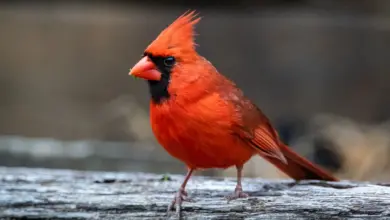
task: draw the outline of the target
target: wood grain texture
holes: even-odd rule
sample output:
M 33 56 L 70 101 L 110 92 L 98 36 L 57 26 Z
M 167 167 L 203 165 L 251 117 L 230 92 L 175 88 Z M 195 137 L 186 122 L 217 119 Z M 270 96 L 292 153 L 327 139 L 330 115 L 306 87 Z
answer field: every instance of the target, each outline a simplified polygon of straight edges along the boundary
M 172 175 L 166 178 L 161 175 L 142 173 L 87 172 L 79 171 L 0 167 L 0 219 L 152 219 L 167 219 L 165 215 L 166 208 L 184 177 L 177 175 Z M 185 202 L 183 206 L 183 219 L 190 219 L 359 219 L 390 219 L 390 187 L 385 184 L 359 183 L 345 181 L 334 183 L 314 181 L 302 181 L 298 183 L 288 180 L 244 179 L 243 184 L 244 190 L 249 193 L 250 198 L 237 200 L 228 203 L 224 197 L 231 193 L 235 186 L 235 178 L 216 178 L 195 176 L 189 181 L 188 192 L 194 203 Z

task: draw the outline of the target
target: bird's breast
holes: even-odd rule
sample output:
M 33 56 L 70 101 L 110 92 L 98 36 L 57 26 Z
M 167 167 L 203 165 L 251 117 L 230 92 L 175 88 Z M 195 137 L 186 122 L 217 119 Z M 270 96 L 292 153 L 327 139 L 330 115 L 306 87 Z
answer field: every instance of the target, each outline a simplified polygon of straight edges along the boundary
M 196 103 L 191 103 L 184 105 L 173 101 L 164 103 L 159 105 L 151 105 L 151 123 L 152 129 L 158 141 L 165 149 L 169 153 L 173 156 L 186 163 L 189 167 L 198 168 L 226 168 L 233 165 L 240 165 L 246 162 L 253 154 L 253 150 L 244 144 L 238 136 L 234 135 L 232 128 L 235 121 L 233 115 L 232 109 L 222 100 L 212 96 L 205 99 L 200 100 Z

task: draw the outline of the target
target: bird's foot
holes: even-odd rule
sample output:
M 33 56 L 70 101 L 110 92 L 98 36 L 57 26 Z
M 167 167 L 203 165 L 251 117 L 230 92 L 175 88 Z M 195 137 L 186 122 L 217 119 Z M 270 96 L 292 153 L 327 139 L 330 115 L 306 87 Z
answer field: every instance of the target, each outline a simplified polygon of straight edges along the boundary
M 167 213 L 169 216 L 171 209 L 172 211 L 175 206 L 176 213 L 179 217 L 180 219 L 181 215 L 181 210 L 182 202 L 185 201 L 189 202 L 193 202 L 193 200 L 189 198 L 187 192 L 182 188 L 181 187 L 177 193 L 176 193 L 174 198 L 169 206 L 168 205 Z
M 242 189 L 242 187 L 236 187 L 236 188 L 233 194 L 230 195 L 226 197 L 229 203 L 232 199 L 233 200 L 241 198 L 247 198 L 248 196 L 248 194 L 244 193 Z

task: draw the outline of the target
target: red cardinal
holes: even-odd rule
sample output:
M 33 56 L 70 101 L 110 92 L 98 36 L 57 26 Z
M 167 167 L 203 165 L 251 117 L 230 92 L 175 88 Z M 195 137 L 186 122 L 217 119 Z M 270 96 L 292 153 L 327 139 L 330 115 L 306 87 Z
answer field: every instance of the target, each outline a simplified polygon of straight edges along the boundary
M 150 109 L 150 115 L 152 129 L 157 139 L 169 154 L 185 163 L 188 168 L 188 172 L 183 183 L 170 206 L 168 207 L 168 211 L 176 205 L 176 211 L 180 211 L 182 201 L 186 200 L 187 196 L 185 189 L 186 184 L 194 170 L 209 168 L 227 168 L 233 166 L 237 167 L 237 184 L 234 192 L 228 199 L 247 197 L 242 189 L 241 180 L 243 165 L 254 155 L 259 155 L 296 180 L 311 179 L 338 181 L 332 175 L 297 154 L 281 142 L 276 131 L 268 119 L 256 105 L 252 103 L 234 83 L 219 73 L 215 67 L 206 59 L 196 52 L 194 40 L 194 25 L 200 20 L 193 11 L 183 14 L 164 30 L 160 34 L 146 49 L 142 58 L 131 70 L 129 74 L 147 80 L 151 96 Z

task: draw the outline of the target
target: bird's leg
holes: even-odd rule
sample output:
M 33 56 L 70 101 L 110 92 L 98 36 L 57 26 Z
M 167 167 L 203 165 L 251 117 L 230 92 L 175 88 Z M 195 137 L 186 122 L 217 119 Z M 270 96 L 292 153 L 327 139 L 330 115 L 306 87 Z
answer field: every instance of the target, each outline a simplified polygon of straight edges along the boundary
M 181 206 L 183 201 L 193 201 L 187 197 L 189 196 L 185 190 L 186 185 L 192 174 L 194 170 L 194 169 L 189 168 L 185 178 L 182 184 L 177 193 L 176 193 L 174 198 L 170 205 L 169 204 L 167 212 L 169 213 L 173 208 L 175 205 L 176 212 L 180 217 L 181 210 Z
M 239 165 L 241 166 L 236 166 L 237 170 L 237 182 L 235 190 L 233 194 L 227 197 L 228 201 L 234 200 L 240 198 L 244 198 L 248 197 L 248 194 L 244 193 L 243 191 L 241 182 L 242 176 L 243 165 Z

